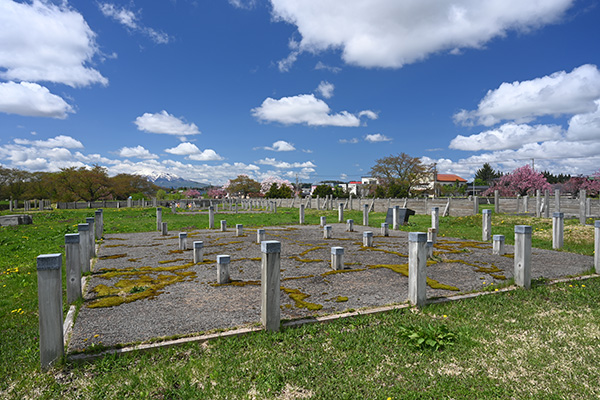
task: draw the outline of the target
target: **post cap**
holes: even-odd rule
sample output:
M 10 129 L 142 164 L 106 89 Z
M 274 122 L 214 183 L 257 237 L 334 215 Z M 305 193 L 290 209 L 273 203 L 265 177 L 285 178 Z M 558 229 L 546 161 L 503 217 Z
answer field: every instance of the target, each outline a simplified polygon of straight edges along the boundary
M 95 218 L 93 217 L 86 217 L 86 222 L 89 224 L 91 224 L 95 222 Z
M 65 244 L 78 244 L 80 241 L 80 236 L 77 232 L 75 235 L 75 233 L 73 234 L 65 234 Z
M 365 231 L 367 232 L 363 232 L 363 237 L 371 237 L 373 236 L 373 232 L 371 231 Z
M 349 219 L 348 218 L 347 223 L 353 223 L 354 222 L 353 219 Z
M 218 255 L 217 258 L 217 263 L 222 264 L 226 264 L 230 263 L 231 258 L 230 255 Z
M 203 241 L 194 241 L 193 243 L 193 247 L 196 248 L 203 248 Z
M 257 233 L 259 234 L 263 234 L 265 233 L 265 229 L 264 229 L 260 228 L 262 229 L 257 229 Z
M 60 270 L 62 263 L 62 253 L 55 253 L 53 254 L 38 255 L 37 260 L 37 270 Z
M 381 224 L 382 229 L 383 228 L 388 227 L 389 224 L 384 222 L 382 223 Z
M 505 236 L 503 235 L 493 235 L 493 240 L 496 241 L 503 241 L 505 240 Z
M 90 229 L 90 227 L 88 223 L 84 223 L 82 224 L 78 224 L 78 231 L 89 231 Z
M 482 211 L 482 214 L 491 215 L 492 213 L 492 211 L 488 209 L 486 209 Z
M 553 215 L 554 218 L 564 218 L 564 213 L 562 212 L 554 212 Z
M 342 247 L 331 247 L 331 254 L 334 255 L 343 255 L 344 253 L 344 248 Z
M 532 232 L 532 228 L 531 226 L 523 225 L 517 225 L 514 227 L 514 231 L 515 233 L 524 234 L 531 234 Z
M 275 253 L 280 253 L 281 251 L 281 242 L 277 241 L 262 241 L 261 244 L 261 252 L 268 254 Z
M 594 224 L 595 228 L 600 228 L 600 220 L 596 220 Z
M 179 235 L 180 238 L 187 238 L 187 233 L 185 232 L 180 232 Z
M 242 228 L 243 228 L 243 224 L 236 224 L 236 228 L 239 228 L 237 229 Z
M 425 243 L 427 240 L 427 233 L 421 232 L 409 232 L 408 242 L 421 242 Z

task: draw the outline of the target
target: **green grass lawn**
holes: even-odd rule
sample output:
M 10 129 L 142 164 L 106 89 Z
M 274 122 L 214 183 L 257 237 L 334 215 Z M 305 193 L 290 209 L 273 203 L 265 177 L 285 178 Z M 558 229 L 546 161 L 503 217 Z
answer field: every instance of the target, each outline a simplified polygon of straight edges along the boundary
M 0 398 L 19 399 L 27 398 L 106 399 L 135 398 L 166 399 L 193 398 L 323 398 L 327 399 L 496 398 L 598 398 L 600 393 L 598 360 L 600 356 L 600 278 L 551 285 L 535 282 L 531 291 L 519 290 L 450 303 L 429 305 L 421 311 L 411 309 L 346 319 L 323 325 L 307 325 L 274 333 L 262 332 L 246 336 L 116 357 L 109 357 L 87 364 L 64 363 L 46 373 L 39 372 L 36 260 L 37 255 L 64 251 L 64 234 L 77 232 L 77 224 L 93 214 L 94 210 L 56 210 L 52 212 L 33 213 L 34 225 L 0 228 Z M 105 209 L 105 234 L 155 230 L 155 209 Z M 533 226 L 533 247 L 551 248 L 551 220 L 499 215 L 493 217 L 493 234 L 505 234 L 507 243 L 512 243 L 515 223 Z M 218 214 L 214 220 L 226 219 L 230 227 L 241 223 L 249 227 L 297 223 L 298 209 L 280 209 L 277 214 Z M 440 235 L 481 240 L 481 215 L 466 217 L 445 217 L 440 219 Z M 593 255 L 593 228 L 568 220 L 565 224 L 565 251 Z M 163 221 L 168 222 L 170 231 L 207 228 L 208 215 L 174 215 L 163 208 Z M 325 215 L 329 222 L 337 222 L 337 211 L 306 210 L 306 223 L 318 224 L 320 216 Z M 431 225 L 431 217 L 416 215 L 403 230 L 424 231 Z M 386 216 L 382 213 L 372 213 L 369 224 L 377 229 Z M 345 219 L 352 218 L 358 225 L 362 220 L 362 212 L 345 212 Z

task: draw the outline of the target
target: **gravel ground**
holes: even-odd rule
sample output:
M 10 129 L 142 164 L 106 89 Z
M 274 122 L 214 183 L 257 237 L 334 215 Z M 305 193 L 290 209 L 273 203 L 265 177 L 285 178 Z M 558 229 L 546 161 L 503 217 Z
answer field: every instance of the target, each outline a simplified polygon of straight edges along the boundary
M 260 245 L 256 244 L 256 229 L 247 229 L 244 236 L 238 238 L 233 228 L 225 232 L 210 230 L 188 231 L 188 250 L 197 239 L 204 241 L 204 262 L 193 265 L 193 252 L 189 250 L 178 253 L 178 232 L 171 232 L 169 236 L 162 236 L 157 232 L 107 235 L 98 252 L 99 257 L 85 294 L 85 302 L 77 316 L 68 351 L 80 351 L 93 344 L 111 346 L 177 335 L 183 335 L 255 324 L 260 322 Z M 333 239 L 323 239 L 323 229 L 317 226 L 266 227 L 266 240 L 281 240 L 281 306 L 282 320 L 404 302 L 408 296 L 408 278 L 401 273 L 408 262 L 408 232 L 390 231 L 390 237 L 379 236 L 379 231 L 355 225 L 355 232 L 345 232 L 346 224 L 332 224 Z M 427 277 L 442 284 L 454 287 L 459 290 L 436 289 L 428 285 L 427 298 L 449 296 L 463 292 L 475 291 L 492 284 L 496 285 L 513 276 L 513 246 L 506 246 L 507 256 L 492 256 L 491 244 L 440 237 L 435 248 L 435 262 L 427 267 Z M 532 278 L 555 278 L 582 273 L 593 265 L 593 257 L 533 248 L 532 259 Z M 116 306 L 92 308 L 94 302 L 103 299 L 94 289 L 102 285 L 116 289 L 136 285 L 134 290 L 126 289 L 111 299 L 126 300 L 147 294 L 144 290 L 157 282 L 174 282 L 159 289 L 155 296 L 124 303 Z M 216 285 L 216 257 L 219 253 L 231 255 L 230 274 L 233 284 Z M 330 274 L 331 249 L 335 246 L 344 247 L 347 272 Z M 368 229 L 374 232 L 374 248 L 362 248 L 362 233 Z M 292 299 L 303 298 L 304 303 Z

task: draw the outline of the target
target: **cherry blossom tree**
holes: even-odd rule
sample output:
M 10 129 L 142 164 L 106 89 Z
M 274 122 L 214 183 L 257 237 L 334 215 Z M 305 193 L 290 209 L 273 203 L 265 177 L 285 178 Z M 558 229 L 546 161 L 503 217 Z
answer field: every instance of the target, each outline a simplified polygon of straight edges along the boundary
M 496 189 L 501 196 L 508 196 L 534 194 L 536 190 L 542 191 L 551 189 L 551 185 L 547 181 L 543 174 L 535 171 L 528 165 L 516 169 L 509 174 L 503 176 L 490 187 L 483 195 L 492 195 Z

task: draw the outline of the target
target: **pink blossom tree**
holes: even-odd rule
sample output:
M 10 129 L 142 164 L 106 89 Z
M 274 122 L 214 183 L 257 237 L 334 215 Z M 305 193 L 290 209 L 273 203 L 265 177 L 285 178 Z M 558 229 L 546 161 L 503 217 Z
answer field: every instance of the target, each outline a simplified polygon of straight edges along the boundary
M 598 196 L 600 193 L 600 169 L 594 173 L 592 175 L 588 176 L 584 183 L 582 184 L 581 188 L 586 190 L 588 195 L 593 196 Z
M 221 188 L 211 188 L 207 193 L 208 196 L 215 199 L 224 198 L 227 194 L 226 190 L 225 190 Z
M 183 193 L 186 198 L 197 198 L 201 196 L 201 194 L 198 190 L 194 189 L 189 189 Z
M 277 185 L 277 188 L 281 188 L 282 186 L 286 186 L 293 190 L 293 186 L 292 185 L 288 180 L 282 179 L 278 177 L 269 176 L 261 182 L 261 193 L 265 194 L 265 193 L 269 191 L 274 183 Z
M 485 196 L 493 194 L 495 190 L 498 190 L 501 196 L 508 196 L 533 194 L 537 190 L 543 191 L 551 189 L 551 185 L 547 181 L 543 174 L 534 171 L 528 164 L 524 166 L 516 169 L 509 174 L 502 176 L 494 185 L 484 192 Z

